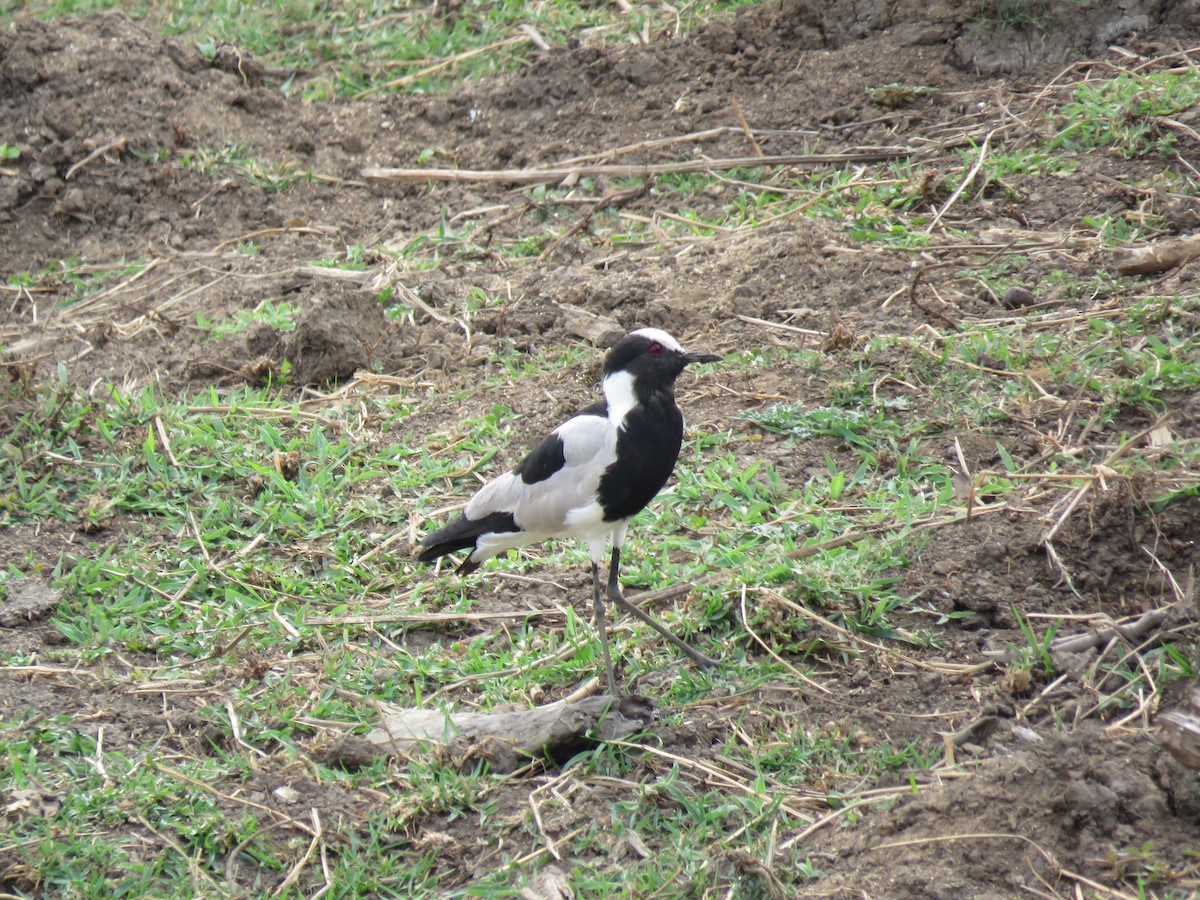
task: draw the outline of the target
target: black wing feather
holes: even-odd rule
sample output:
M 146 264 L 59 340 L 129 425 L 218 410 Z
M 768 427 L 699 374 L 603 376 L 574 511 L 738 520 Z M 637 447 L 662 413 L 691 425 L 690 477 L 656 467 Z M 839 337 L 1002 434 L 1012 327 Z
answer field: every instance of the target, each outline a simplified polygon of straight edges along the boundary
M 525 484 L 533 484 L 547 479 L 565 466 L 565 450 L 563 442 L 559 436 L 556 429 L 531 451 L 512 471 L 519 476 Z M 572 417 L 593 416 L 601 418 L 607 417 L 607 401 L 601 400 L 590 405 Z
M 426 562 L 460 550 L 469 549 L 473 550 L 479 537 L 490 533 L 517 532 L 521 530 L 510 512 L 496 512 L 477 520 L 470 520 L 462 516 L 425 537 L 415 555 L 417 560 Z M 479 564 L 471 562 L 469 555 L 458 568 L 461 573 L 468 574 L 478 568 Z
M 548 436 L 515 467 L 513 472 L 520 477 L 525 484 L 533 484 L 547 479 L 565 466 L 564 443 L 555 432 Z

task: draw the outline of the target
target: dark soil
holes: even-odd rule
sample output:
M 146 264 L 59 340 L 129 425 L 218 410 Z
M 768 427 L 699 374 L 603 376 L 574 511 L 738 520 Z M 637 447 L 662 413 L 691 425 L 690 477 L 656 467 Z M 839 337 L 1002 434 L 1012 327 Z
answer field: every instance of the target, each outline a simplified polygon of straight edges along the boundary
M 839 152 L 862 147 L 920 146 L 935 166 L 958 169 L 959 134 L 979 139 L 1017 110 L 1032 110 L 1024 137 L 1036 139 L 1045 117 L 1036 92 L 1075 61 L 1104 57 L 1113 43 L 1146 57 L 1200 44 L 1200 7 L 1195 2 L 1051 3 L 1061 25 L 1037 40 L 1034 31 L 975 27 L 975 3 L 780 0 L 651 47 L 567 47 L 536 55 L 518 72 L 431 96 L 391 96 L 308 105 L 231 67 L 213 67 L 193 48 L 165 40 L 116 13 L 51 23 L 24 20 L 0 35 L 0 138 L 23 152 L 0 178 L 0 253 L 4 279 L 73 258 L 86 269 L 129 259 L 155 259 L 153 269 L 89 309 L 54 310 L 74 289 L 0 293 L 0 340 L 15 350 L 6 363 L 14 377 L 38 385 L 63 362 L 75 382 L 158 383 L 172 395 L 261 380 L 288 359 L 296 382 L 326 388 L 364 369 L 453 387 L 477 380 L 501 341 L 523 350 L 575 341 L 557 304 L 581 307 L 629 326 L 662 326 L 693 345 L 723 350 L 793 340 L 738 316 L 848 334 L 843 360 L 864 337 L 998 311 L 991 297 L 968 297 L 954 310 L 918 307 L 904 300 L 911 258 L 854 244 L 835 220 L 788 218 L 745 235 L 669 249 L 613 248 L 584 234 L 564 242 L 541 263 L 517 266 L 496 253 L 392 278 L 434 308 L 464 300 L 474 287 L 514 298 L 502 311 L 480 313 L 471 333 L 419 313 L 411 323 L 389 324 L 375 300 L 388 260 L 371 261 L 370 287 L 320 276 L 307 267 L 352 245 L 396 247 L 436 226 L 443 212 L 517 203 L 508 186 L 485 184 L 399 186 L 362 180 L 365 167 L 415 165 L 423 149 L 442 148 L 462 168 L 513 168 L 554 162 L 655 138 L 734 125 L 733 98 L 753 127 L 791 132 L 760 138 L 764 153 Z M 836 695 L 746 697 L 736 712 L 748 733 L 806 720 L 878 741 L 926 741 L 988 715 L 999 720 L 992 734 L 965 742 L 943 781 L 802 842 L 825 877 L 811 888 L 819 897 L 990 897 L 1072 894 L 1078 883 L 1063 871 L 1111 886 L 1134 865 L 1120 854 L 1150 844 L 1158 861 L 1183 871 L 1200 843 L 1200 798 L 1194 778 L 1158 747 L 1152 731 L 1070 718 L 1094 698 L 1057 695 L 1058 720 L 1027 705 L 1044 685 L 1012 686 L 998 669 L 973 677 L 958 671 L 1019 640 L 1013 610 L 1127 616 L 1163 605 L 1171 591 L 1144 547 L 1174 572 L 1197 566 L 1200 503 L 1178 504 L 1154 517 L 1126 484 L 1091 495 L 1057 541 L 1074 593 L 1037 543 L 1045 524 L 1024 510 L 992 515 L 940 532 L 906 575 L 936 612 L 958 614 L 936 658 L 892 672 L 883 657 L 852 669 L 831 661 Z M 185 695 L 137 691 L 127 671 L 50 666 L 0 672 L 0 717 L 26 707 L 46 716 L 71 714 L 109 747 L 161 745 L 184 754 L 214 753 L 220 734 L 196 715 Z M 1069 179 L 1029 175 L 1013 181 L 1021 200 L 978 197 L 970 209 L 975 229 L 1066 234 L 1086 216 L 1137 204 L 1111 183 L 1163 165 L 1096 153 Z M 727 391 L 687 390 L 689 423 L 722 430 L 773 395 L 819 404 L 798 372 L 721 376 Z M 98 553 L 121 536 L 118 522 L 98 536 L 51 521 L 0 533 L 0 564 L 45 576 L 67 554 Z M 375 800 L 268 768 L 242 789 L 259 803 L 319 809 L 330 832 L 351 830 Z M 180 154 L 233 141 L 263 160 L 290 162 L 319 176 L 270 193 L 234 174 L 181 166 Z M 0 609 L 0 649 L 9 654 L 61 643 L 43 595 L 11 596 Z M 549 405 L 542 387 L 515 383 L 506 399 L 533 436 L 588 396 L 578 370 L 564 374 Z M 253 309 L 267 299 L 303 308 L 294 333 L 262 328 L 212 344 L 195 323 Z M 700 708 L 666 743 L 671 752 L 700 760 L 718 758 L 733 711 Z M 442 842 L 446 867 L 487 866 L 491 849 L 466 831 L 432 819 L 404 839 L 417 850 Z M 838 447 L 819 442 L 799 450 L 768 439 L 753 449 L 798 485 Z M 1016 430 L 960 439 L 973 468 L 994 464 L 997 441 L 1024 460 L 1039 452 Z M 894 110 L 869 99 L 866 89 L 897 81 L 938 89 Z M 580 795 L 563 829 L 609 813 L 611 788 Z M 412 428 L 450 432 L 465 410 L 451 403 L 428 407 Z M 747 155 L 741 130 L 731 128 L 701 145 L 711 158 Z M 1180 436 L 1200 437 L 1194 399 L 1180 398 Z M 623 207 L 644 216 L 669 206 L 669 198 L 648 194 Z M 1186 269 L 1163 278 L 1162 294 L 1193 292 Z M 678 145 L 623 160 L 647 163 L 678 159 Z M 500 803 L 519 814 L 528 798 L 517 781 Z M 1148 417 L 1132 411 L 1111 433 L 1145 427 Z M 521 235 L 519 220 L 495 227 L 496 242 Z M 583 589 L 583 573 L 561 573 L 562 584 Z M 236 253 L 238 241 L 256 241 L 258 255 Z M 299 795 L 286 802 L 273 791 L 286 782 Z

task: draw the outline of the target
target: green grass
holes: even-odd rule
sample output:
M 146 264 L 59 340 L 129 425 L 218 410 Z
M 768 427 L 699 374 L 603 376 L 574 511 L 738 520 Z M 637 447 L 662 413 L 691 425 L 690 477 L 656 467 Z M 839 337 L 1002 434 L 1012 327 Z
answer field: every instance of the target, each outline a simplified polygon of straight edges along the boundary
M 114 263 L 100 264 L 88 264 L 75 255 L 54 262 L 35 272 L 21 272 L 8 276 L 9 285 L 16 287 L 51 289 L 59 296 L 59 305 L 65 306 L 91 297 L 107 287 L 141 271 L 146 267 L 147 262 L 140 259 L 128 261 L 123 257 Z
M 270 66 L 314 74 L 303 79 L 302 97 L 312 102 L 370 91 L 428 92 L 443 89 L 457 82 L 517 68 L 533 48 L 520 27 L 532 26 L 553 46 L 580 39 L 624 42 L 641 35 L 661 37 L 685 34 L 710 18 L 747 6 L 748 0 L 707 0 L 638 6 L 634 15 L 622 15 L 616 5 L 520 0 L 464 0 L 452 14 L 440 14 L 429 4 L 385 4 L 356 0 L 333 7 L 315 0 L 293 0 L 267 4 L 233 0 L 35 0 L 0 4 L 0 21 L 19 12 L 50 18 L 118 8 L 155 29 L 196 43 L 210 57 L 220 43 L 229 43 Z M 475 52 L 449 66 L 438 65 L 447 59 Z
M 235 174 L 248 184 L 258 188 L 269 194 L 284 190 L 297 181 L 311 176 L 311 173 L 303 171 L 296 162 L 288 161 L 265 161 L 251 155 L 244 144 L 233 142 L 217 148 L 201 148 L 180 150 L 177 156 L 178 165 L 196 170 L 207 176 L 223 176 L 227 174 Z
M 585 550 L 567 542 L 512 553 L 469 578 L 412 564 L 404 547 L 434 516 L 513 463 L 533 436 L 509 393 L 518 378 L 549 389 L 591 374 L 596 352 L 572 342 L 530 353 L 499 336 L 484 367 L 436 390 L 424 383 L 320 402 L 285 384 L 174 394 L 102 381 L 88 392 L 63 368 L 1 385 L 0 528 L 70 532 L 68 548 L 49 563 L 34 556 L 0 573 L 0 594 L 24 577 L 46 578 L 65 591 L 51 621 L 64 642 L 2 655 L 15 680 L 27 665 L 80 672 L 94 705 L 147 692 L 159 707 L 201 719 L 188 748 L 101 737 L 90 721 L 17 709 L 0 721 L 0 797 L 8 809 L 0 861 L 19 892 L 65 897 L 267 895 L 303 860 L 311 839 L 242 802 L 274 777 L 345 791 L 362 804 L 348 824 L 325 822 L 324 858 L 309 858 L 289 896 L 368 896 L 514 896 L 560 852 L 579 896 L 777 895 L 780 887 L 726 853 L 731 834 L 753 860 L 772 855 L 784 894 L 820 883 L 824 861 L 809 842 L 779 843 L 811 823 L 814 798 L 850 828 L 869 806 L 855 806 L 863 785 L 900 784 L 921 791 L 943 759 L 940 739 L 860 732 L 852 715 L 798 716 L 795 695 L 863 673 L 883 678 L 901 652 L 925 658 L 951 650 L 962 632 L 944 627 L 966 613 L 936 608 L 906 577 L 912 560 L 937 537 L 922 526 L 965 508 L 963 474 L 949 448 L 965 433 L 981 434 L 997 453 L 970 485 L 975 504 L 1030 503 L 1027 476 L 1060 476 L 1043 491 L 1061 498 L 1139 423 L 1200 390 L 1196 299 L 1152 294 L 1141 282 L 1066 262 L 1046 265 L 1033 253 L 963 257 L 955 275 L 1000 295 L 1036 270 L 1041 288 L 1075 309 L 963 320 L 961 330 L 869 328 L 851 352 L 758 347 L 697 371 L 699 381 L 751 385 L 769 369 L 795 399 L 743 402 L 714 426 L 689 430 L 674 481 L 632 528 L 622 571 L 629 593 L 691 580 L 692 594 L 654 610 L 676 634 L 729 662 L 717 672 L 697 672 L 647 630 L 624 621 L 612 636 L 623 682 L 657 697 L 663 730 L 712 727 L 702 754 L 685 755 L 652 734 L 585 750 L 547 774 L 509 776 L 424 758 L 345 771 L 318 761 L 323 724 L 360 733 L 376 723 L 380 704 L 497 708 L 563 696 L 597 673 L 599 657 L 588 615 Z M 428 6 L 198 3 L 119 4 L 152 25 L 211 46 L 229 39 L 275 66 L 302 66 L 319 74 L 285 84 L 311 101 L 381 88 L 433 59 L 485 46 L 532 24 L 554 43 L 684 29 L 737 3 L 661 4 L 618 17 L 610 4 L 464 3 L 457 18 L 433 16 Z M 934 168 L 910 162 L 797 172 L 759 168 L 657 179 L 644 206 L 599 212 L 579 239 L 620 248 L 663 247 L 804 216 L 826 220 L 857 250 L 895 253 L 928 247 L 930 218 L 961 184 L 980 152 L 974 146 Z M 1084 152 L 1105 147 L 1127 156 L 1174 152 L 1160 119 L 1190 101 L 1193 82 L 1146 75 L 1078 89 L 1052 142 L 991 150 L 982 174 L 1019 194 L 1026 180 L 1074 173 Z M 562 236 L 601 188 L 585 179 L 571 189 L 538 186 L 523 193 L 532 209 L 493 236 L 452 210 L 397 250 L 354 244 L 315 263 L 362 271 L 393 263 L 410 272 L 492 255 L 510 265 L 532 260 Z M 1137 707 L 1139 692 L 1196 677 L 1193 650 L 1183 639 L 1137 654 L 1113 651 L 1081 683 L 1106 721 Z M 1186 439 L 1157 454 L 1134 448 L 1103 474 L 1114 482 L 1143 485 L 1155 513 L 1195 499 L 1196 486 L 1171 480 L 1200 466 L 1200 448 Z M 183 151 L 173 161 L 208 177 L 235 177 L 273 193 L 308 175 L 234 144 Z M 99 269 L 72 257 L 11 283 L 60 289 L 62 303 L 79 303 L 146 265 L 137 260 Z M 1057 671 L 1050 643 L 1067 626 L 1015 606 L 1012 668 L 1043 684 Z M 518 43 L 386 89 L 429 91 L 520 64 L 526 49 Z M 562 615 L 483 627 L 387 620 L 387 615 L 523 609 L 526 602 L 563 607 Z M 227 339 L 260 322 L 285 331 L 295 324 L 292 304 L 270 300 L 225 319 L 197 316 L 204 341 Z M 1080 229 L 1111 244 L 1154 235 L 1162 222 L 1153 208 L 1141 216 L 1098 215 Z M 520 299 L 478 289 L 443 311 L 460 323 L 503 313 Z M 1014 27 L 1037 27 L 1041 5 L 986 3 L 980 11 Z M 886 84 L 872 99 L 886 106 L 925 97 L 924 88 Z M 448 863 L 455 848 L 471 859 L 495 852 L 468 883 Z M 114 4 L 33 2 L 43 15 L 75 14 Z M 419 313 L 387 290 L 379 298 L 401 328 Z M 1158 877 L 1148 854 L 1127 864 L 1130 879 Z M 528 596 L 500 572 L 552 583 Z M 579 791 L 605 798 L 575 811 Z M 1152 182 L 1185 192 L 1178 175 Z M 983 199 L 964 190 L 961 209 Z
M 205 316 L 203 312 L 197 312 L 197 325 L 200 329 L 208 331 L 212 339 L 217 340 L 236 334 L 242 334 L 252 325 L 262 323 L 278 330 L 289 331 L 295 328 L 295 308 L 286 302 L 276 303 L 265 299 L 253 309 L 238 311 L 233 318 L 220 321 Z
M 415 569 L 402 553 L 373 554 L 385 535 L 403 533 L 511 462 L 529 438 L 504 397 L 512 378 L 575 378 L 593 354 L 568 345 L 538 357 L 498 348 L 489 378 L 465 382 L 449 401 L 412 391 L 308 410 L 283 388 L 216 390 L 176 398 L 157 391 L 84 393 L 63 374 L 40 388 L 6 387 L 18 415 L 0 442 L 0 528 L 59 522 L 81 528 L 81 538 L 47 576 L 66 590 L 53 621 L 67 643 L 40 653 L 38 663 L 112 672 L 130 686 L 178 679 L 212 731 L 213 748 L 198 756 L 102 744 L 86 729 L 60 718 L 0 728 L 0 790 L 49 792 L 59 807 L 17 820 L 0 843 L 0 857 L 20 860 L 45 891 L 64 896 L 189 896 L 223 883 L 229 856 L 273 885 L 293 867 L 308 839 L 276 837 L 263 816 L 220 799 L 247 783 L 260 759 L 306 758 L 315 720 L 367 729 L 379 703 L 418 705 L 467 678 L 455 696 L 483 709 L 567 692 L 596 672 L 599 661 L 586 614 L 583 550 L 558 543 L 493 563 L 490 568 L 577 584 L 580 610 L 555 623 L 515 621 L 505 629 L 436 629 L 414 644 L 411 624 L 309 626 L 308 618 L 371 614 L 398 605 L 412 613 L 474 611 L 499 581 L 485 573 L 465 579 Z M 933 342 L 902 335 L 874 337 L 855 356 L 780 350 L 743 351 L 699 376 L 782 367 L 815 402 L 767 404 L 723 432 L 689 434 L 674 485 L 638 520 L 627 546 L 625 576 L 629 591 L 706 578 L 687 610 L 657 609 L 676 633 L 730 661 L 726 671 L 696 673 L 638 626 L 614 633 L 623 678 L 653 683 L 667 724 L 684 721 L 691 705 L 760 688 L 795 689 L 826 666 L 862 666 L 882 644 L 915 652 L 936 648 L 943 637 L 901 575 L 927 538 L 912 526 L 959 504 L 951 462 L 930 450 L 964 430 L 993 428 L 1014 473 L 1030 458 L 1004 429 L 1041 395 L 1033 382 L 1087 395 L 1100 427 L 1128 408 L 1157 409 L 1163 396 L 1200 385 L 1194 302 L 1150 297 L 1069 330 L 993 324 Z M 766 708 L 746 726 L 752 743 L 727 736 L 717 760 L 748 773 L 744 791 L 703 782 L 688 762 L 617 744 L 581 753 L 565 769 L 583 783 L 629 782 L 606 816 L 558 828 L 577 889 L 633 896 L 669 882 L 698 889 L 761 891 L 760 876 L 711 860 L 732 831 L 751 853 L 766 853 L 775 829 L 799 828 L 792 808 L 816 780 L 835 808 L 850 786 L 888 777 L 919 782 L 941 756 L 936 742 L 861 740 L 855 731 Z M 396 842 L 406 828 L 467 828 L 510 849 L 469 886 L 474 895 L 511 892 L 543 864 L 513 861 L 546 845 L 531 811 L 504 803 L 509 778 L 427 762 L 348 773 L 309 762 L 304 771 L 323 784 L 382 797 L 345 836 L 330 835 L 329 876 L 348 892 L 451 897 L 465 891 L 431 848 Z M 1125 681 L 1099 714 L 1123 715 L 1147 676 L 1135 660 L 1116 654 L 1096 675 Z M 438 401 L 465 405 L 451 437 L 434 435 L 409 421 Z M 1053 629 L 1024 618 L 1026 655 L 1016 664 L 1044 674 Z M 1187 650 L 1168 645 L 1147 658 L 1157 684 L 1189 677 Z M 796 888 L 820 876 L 804 844 L 789 846 L 780 878 Z M 1181 447 L 1173 462 L 1129 457 L 1113 477 L 1198 462 L 1196 448 Z M 798 471 L 758 452 L 767 440 L 818 463 Z M 608 857 L 623 834 L 654 851 L 615 868 Z M 979 496 L 996 503 L 1020 490 L 1020 482 L 992 475 Z M 178 850 L 147 860 L 138 837 L 165 836 Z M 1093 460 L 1063 455 L 1042 464 L 1059 472 L 1082 471 Z M 548 794 L 540 813 L 568 815 L 570 808 Z M 326 877 L 314 866 L 300 883 L 311 894 Z M 902 364 L 909 389 L 880 381 Z M 501 300 L 481 293 L 466 304 L 484 308 Z M 9 667 L 34 662 L 19 651 L 6 656 Z
M 1049 148 L 1076 152 L 1094 148 L 1108 148 L 1128 159 L 1153 153 L 1168 158 L 1175 156 L 1179 135 L 1163 121 L 1193 107 L 1200 99 L 1200 76 L 1190 71 L 1181 72 L 1168 71 L 1140 74 L 1125 74 L 1106 80 L 1081 84 L 1075 91 L 1073 100 L 1059 110 L 1063 122 Z
M 1049 0 L 978 0 L 975 17 L 976 27 L 999 27 L 1017 30 L 1030 30 L 1043 33 L 1053 26 L 1057 18 L 1050 12 Z

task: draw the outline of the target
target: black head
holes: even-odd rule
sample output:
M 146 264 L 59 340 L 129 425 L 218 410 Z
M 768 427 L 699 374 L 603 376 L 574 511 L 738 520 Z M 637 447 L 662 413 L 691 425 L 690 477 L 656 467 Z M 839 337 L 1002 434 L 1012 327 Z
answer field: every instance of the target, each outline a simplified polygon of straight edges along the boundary
M 632 332 L 619 340 L 609 351 L 605 359 L 603 372 L 605 377 L 624 372 L 630 373 L 636 383 L 648 387 L 658 386 L 669 387 L 689 363 L 720 361 L 723 357 L 709 353 L 689 353 L 670 335 L 658 329 L 644 328 Z

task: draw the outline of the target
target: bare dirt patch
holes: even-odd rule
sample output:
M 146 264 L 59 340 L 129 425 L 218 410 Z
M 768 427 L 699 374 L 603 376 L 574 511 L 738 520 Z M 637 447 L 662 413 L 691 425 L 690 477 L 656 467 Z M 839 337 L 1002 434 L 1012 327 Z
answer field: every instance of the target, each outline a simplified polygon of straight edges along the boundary
M 1029 137 L 1043 127 L 1037 92 L 1065 67 L 1117 43 L 1148 58 L 1200 39 L 1196 4 L 1067 4 L 1071 20 L 1041 44 L 1016 31 L 992 36 L 973 30 L 959 4 L 865 3 L 780 2 L 747 11 L 685 39 L 647 47 L 571 47 L 539 55 L 519 72 L 430 97 L 396 96 L 308 105 L 235 67 L 212 67 L 195 49 L 163 39 L 116 13 L 52 23 L 20 21 L 0 35 L 0 140 L 21 148 L 21 159 L 0 177 L 0 253 L 6 278 L 74 261 L 56 285 L 0 293 L 0 339 L 13 350 L 3 370 L 33 391 L 63 364 L 75 384 L 113 380 L 183 395 L 273 377 L 286 359 L 296 384 L 327 389 L 363 370 L 450 387 L 472 384 L 501 344 L 520 351 L 573 340 L 559 304 L 580 307 L 626 326 L 654 325 L 718 350 L 803 340 L 747 321 L 762 319 L 847 337 L 830 359 L 852 366 L 854 344 L 876 333 L 906 333 L 1000 310 L 999 300 L 977 291 L 954 306 L 909 303 L 913 256 L 849 240 L 840 221 L 790 217 L 747 233 L 671 247 L 614 247 L 583 232 L 531 265 L 486 250 L 424 273 L 399 275 L 376 259 L 356 283 L 311 269 L 353 245 L 402 247 L 446 213 L 495 206 L 494 242 L 520 235 L 502 213 L 520 205 L 506 184 L 396 185 L 362 180 L 367 166 L 414 166 L 423 150 L 447 150 L 458 167 L 488 169 L 542 165 L 670 135 L 726 129 L 694 141 L 712 159 L 750 152 L 729 104 L 735 98 L 766 153 L 843 152 L 862 147 L 917 146 L 946 171 L 961 164 L 958 149 L 1012 123 L 1011 109 L 1030 112 Z M 722 743 L 737 727 L 753 733 L 802 720 L 870 742 L 913 740 L 936 752 L 945 733 L 991 716 L 990 734 L 963 740 L 942 782 L 816 830 L 801 842 L 823 877 L 811 889 L 818 896 L 989 897 L 1114 885 L 1144 864 L 1129 848 L 1153 846 L 1154 864 L 1194 875 L 1200 808 L 1195 779 L 1161 750 L 1142 720 L 1109 731 L 1087 714 L 1100 699 L 1073 680 L 1055 694 L 1045 672 L 1020 685 L 984 655 L 1021 642 L 1016 613 L 1132 616 L 1171 602 L 1173 587 L 1162 574 L 1200 565 L 1200 504 L 1194 499 L 1157 513 L 1126 483 L 1087 496 L 1057 537 L 1058 566 L 1042 546 L 1050 502 L 941 529 L 904 576 L 952 621 L 938 654 L 889 648 L 850 664 L 831 654 L 831 695 L 752 693 L 695 709 L 659 746 L 690 761 L 723 766 Z M 83 732 L 131 752 L 148 743 L 185 755 L 220 752 L 223 736 L 181 694 L 145 691 L 127 666 L 33 664 L 0 674 L 3 718 L 73 716 Z M 1031 173 L 971 207 L 977 231 L 1067 233 L 1088 216 L 1145 202 L 1114 187 L 1113 180 L 1162 163 L 1085 155 L 1070 179 Z M 295 773 L 295 750 L 279 745 L 244 784 L 219 786 L 231 811 L 251 799 L 282 833 L 305 841 L 314 808 L 332 834 L 349 835 L 377 801 Z M 778 396 L 819 405 L 820 389 L 789 368 L 725 378 L 725 389 L 688 395 L 689 420 L 715 430 L 745 427 L 740 416 Z M 428 811 L 401 820 L 394 852 L 421 853 L 440 845 L 446 884 L 465 884 L 498 855 L 469 824 Z M 98 554 L 121 534 L 121 521 L 99 533 L 52 522 L 0 534 L 0 561 L 34 578 L 74 554 Z M 588 395 L 578 369 L 535 384 L 514 383 L 506 400 L 534 436 Z M 63 638 L 28 594 L 12 591 L 0 607 L 0 648 L 10 654 L 60 650 Z M 480 312 L 468 334 L 449 316 L 390 321 L 374 298 L 387 285 L 414 292 L 435 312 L 466 303 L 474 287 L 512 301 Z M 284 300 L 303 310 L 293 332 L 261 328 L 215 341 L 197 325 Z M 797 485 L 840 448 L 830 440 L 787 449 L 769 438 L 743 454 L 771 459 Z M 969 466 L 994 466 L 998 441 L 1020 462 L 1041 452 L 1026 433 L 1000 430 L 962 441 Z M 571 812 L 545 826 L 556 835 L 605 815 L 621 791 L 604 784 L 573 795 Z M 235 143 L 272 168 L 257 185 L 229 165 L 181 164 L 184 155 Z M 899 81 L 938 89 L 894 110 L 871 100 L 866 89 Z M 466 410 L 452 401 L 429 404 L 410 427 L 450 433 Z M 36 880 L 16 856 L 0 859 L 0 888 L 36 891 Z M 224 688 L 251 683 L 280 660 L 237 658 Z M 555 591 L 502 586 L 483 602 L 502 607 Z M 282 880 L 240 864 L 228 881 L 250 891 Z M 652 218 L 670 199 L 648 194 L 625 201 L 623 211 Z M 504 814 L 523 812 L 529 794 L 517 780 L 496 799 Z M 1198 437 L 1194 399 L 1179 398 L 1177 434 Z M 81 276 L 102 280 L 91 299 L 59 309 Z M 1187 268 L 1162 276 L 1163 294 L 1195 291 Z M 1147 426 L 1144 413 L 1104 426 L 1105 437 Z M 631 155 L 640 164 L 678 158 L 677 145 Z M 634 782 L 669 765 L 649 756 L 625 777 Z M 574 571 L 554 576 L 580 597 L 587 579 Z M 1101 647 L 1066 665 L 1076 673 L 1096 663 Z M 1037 261 L 1021 273 L 1041 301 Z M 1089 272 L 1099 261 L 1081 252 L 1072 264 Z M 902 382 L 909 361 L 898 356 L 891 375 Z M 716 863 L 733 884 L 738 860 Z M 1085 309 L 1086 300 L 1065 300 L 1064 313 Z M 132 275 L 120 261 L 150 261 Z M 128 828 L 154 840 L 132 816 Z

